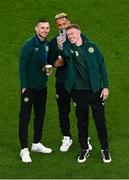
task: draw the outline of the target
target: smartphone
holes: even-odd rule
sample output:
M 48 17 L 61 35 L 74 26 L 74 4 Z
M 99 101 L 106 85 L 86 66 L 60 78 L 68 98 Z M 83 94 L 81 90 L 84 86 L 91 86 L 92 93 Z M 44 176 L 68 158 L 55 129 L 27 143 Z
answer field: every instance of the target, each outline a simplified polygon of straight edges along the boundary
M 59 36 L 61 36 L 63 40 L 64 43 L 66 40 L 66 30 L 65 29 L 63 30 L 59 30 Z

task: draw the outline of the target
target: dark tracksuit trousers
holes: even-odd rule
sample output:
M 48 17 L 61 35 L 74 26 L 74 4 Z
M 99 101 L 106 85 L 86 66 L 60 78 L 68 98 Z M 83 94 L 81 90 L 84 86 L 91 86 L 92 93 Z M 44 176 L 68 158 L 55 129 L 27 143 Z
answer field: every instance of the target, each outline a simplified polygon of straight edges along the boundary
M 106 124 L 104 112 L 104 108 L 103 103 L 101 98 L 100 100 L 100 95 L 101 91 L 99 91 L 95 93 L 92 92 L 87 90 L 73 90 L 72 93 L 72 98 L 76 105 L 75 110 L 78 122 L 78 134 L 79 142 L 82 148 L 88 149 L 87 139 L 88 137 L 88 118 L 89 106 L 91 106 L 92 112 L 96 127 L 99 140 L 100 140 L 101 148 L 102 149 L 108 149 L 108 142 Z
M 63 136 L 67 136 L 71 137 L 70 128 L 70 121 L 69 117 L 70 109 L 71 96 L 69 95 L 65 89 L 63 84 L 61 83 L 56 82 L 56 97 L 59 113 L 59 120 L 61 131 L 63 135 Z
M 32 106 L 34 107 L 34 131 L 33 142 L 36 143 L 40 142 L 40 141 L 42 137 L 42 132 L 44 120 L 46 105 L 47 92 L 47 88 L 46 87 L 41 89 L 40 90 L 31 88 L 27 88 L 25 92 L 22 94 L 21 92 L 21 107 L 19 115 L 19 136 L 21 147 L 22 149 L 28 147 L 28 128 L 31 116 Z

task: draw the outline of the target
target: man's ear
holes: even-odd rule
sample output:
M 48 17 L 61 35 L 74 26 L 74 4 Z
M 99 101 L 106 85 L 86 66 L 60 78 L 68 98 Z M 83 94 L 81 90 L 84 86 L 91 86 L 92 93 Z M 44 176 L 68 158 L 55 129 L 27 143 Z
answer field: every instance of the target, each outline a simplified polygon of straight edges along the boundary
M 69 26 L 71 22 L 69 21 L 71 20 L 68 20 L 68 24 Z
M 36 33 L 38 31 L 37 27 L 36 25 L 35 29 Z

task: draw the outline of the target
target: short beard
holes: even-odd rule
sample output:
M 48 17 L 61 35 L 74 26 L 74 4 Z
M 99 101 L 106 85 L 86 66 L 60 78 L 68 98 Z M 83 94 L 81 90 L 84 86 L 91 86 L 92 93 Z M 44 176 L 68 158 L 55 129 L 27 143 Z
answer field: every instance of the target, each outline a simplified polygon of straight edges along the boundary
M 40 39 L 43 40 L 46 38 L 42 36 L 43 35 L 37 34 Z

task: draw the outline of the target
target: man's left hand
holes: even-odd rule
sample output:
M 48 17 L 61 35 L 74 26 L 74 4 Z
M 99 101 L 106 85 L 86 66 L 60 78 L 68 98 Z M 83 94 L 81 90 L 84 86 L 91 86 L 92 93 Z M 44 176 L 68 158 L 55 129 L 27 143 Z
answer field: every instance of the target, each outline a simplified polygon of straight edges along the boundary
M 56 67 L 60 67 L 64 65 L 64 61 L 62 57 L 60 56 L 57 57 L 59 58 L 55 61 L 54 66 Z
M 103 100 L 103 101 L 107 99 L 109 95 L 109 89 L 108 88 L 104 88 L 101 93 L 100 98 L 104 99 Z

